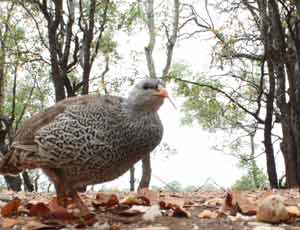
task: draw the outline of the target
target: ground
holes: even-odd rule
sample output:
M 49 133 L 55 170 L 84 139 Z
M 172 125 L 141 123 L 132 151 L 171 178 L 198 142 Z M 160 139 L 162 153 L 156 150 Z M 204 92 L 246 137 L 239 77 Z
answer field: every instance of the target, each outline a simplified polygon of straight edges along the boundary
M 88 217 L 80 217 L 76 206 L 70 202 L 67 209 L 57 206 L 55 194 L 39 193 L 15 193 L 3 190 L 0 194 L 0 204 L 1 210 L 0 225 L 3 230 L 13 229 L 28 230 L 51 229 L 69 229 L 132 230 L 195 230 L 199 229 L 212 230 L 281 230 L 285 229 L 290 230 L 300 229 L 300 195 L 297 189 L 291 190 L 278 190 L 243 192 L 221 191 L 186 193 L 157 192 L 146 190 L 136 193 L 124 193 L 112 194 L 100 192 L 86 193 L 80 195 L 89 208 L 92 214 Z M 260 210 L 260 205 L 273 195 L 276 202 L 283 207 L 287 215 L 280 218 L 275 225 L 268 219 L 264 222 L 258 221 L 256 216 Z M 277 215 L 279 209 L 275 204 L 275 209 L 270 211 L 271 215 Z

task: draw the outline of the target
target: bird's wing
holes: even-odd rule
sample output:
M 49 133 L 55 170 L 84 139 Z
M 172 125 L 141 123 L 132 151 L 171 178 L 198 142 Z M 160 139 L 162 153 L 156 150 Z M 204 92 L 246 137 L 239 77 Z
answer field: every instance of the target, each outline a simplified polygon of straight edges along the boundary
M 122 99 L 115 97 L 103 97 L 92 103 L 68 106 L 63 113 L 59 114 L 53 121 L 39 130 L 35 136 L 35 141 L 39 147 L 39 157 L 43 162 L 43 164 L 53 167 L 64 167 L 84 164 L 91 161 L 97 153 L 102 150 L 105 152 L 110 151 L 108 135 L 114 128 L 121 121 L 119 117 Z
M 23 124 L 17 131 L 15 139 L 14 138 L 15 145 L 35 145 L 34 140 L 35 135 L 38 130 L 54 121 L 57 116 L 65 111 L 68 106 L 73 105 L 82 105 L 90 103 L 96 101 L 99 96 L 85 95 L 87 96 L 74 97 L 68 98 L 59 102 L 45 110 L 34 115 L 30 119 L 26 120 Z

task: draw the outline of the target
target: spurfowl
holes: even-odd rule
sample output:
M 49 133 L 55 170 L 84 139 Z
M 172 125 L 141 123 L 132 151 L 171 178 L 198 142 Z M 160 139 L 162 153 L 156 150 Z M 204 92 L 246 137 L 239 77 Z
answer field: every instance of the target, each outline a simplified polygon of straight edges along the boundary
M 16 174 L 25 169 L 41 168 L 44 172 L 54 183 L 58 198 L 63 204 L 66 194 L 70 196 L 77 205 L 84 216 L 89 211 L 75 191 L 78 187 L 110 181 L 118 177 L 128 170 L 135 163 L 149 153 L 160 143 L 163 133 L 163 128 L 157 112 L 164 100 L 168 95 L 161 81 L 154 79 L 146 79 L 135 85 L 127 98 L 108 96 L 91 95 L 69 98 L 61 101 L 46 110 L 35 115 L 28 120 L 24 124 L 18 131 L 9 151 L 0 161 L 0 174 Z

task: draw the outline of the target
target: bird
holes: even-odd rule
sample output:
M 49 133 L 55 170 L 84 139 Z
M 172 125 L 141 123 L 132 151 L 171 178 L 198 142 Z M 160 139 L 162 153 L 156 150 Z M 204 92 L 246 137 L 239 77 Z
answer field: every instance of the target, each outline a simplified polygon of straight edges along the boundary
M 122 175 L 138 161 L 151 152 L 161 141 L 163 134 L 163 126 L 157 112 L 163 103 L 165 98 L 169 98 L 165 85 L 160 79 L 143 79 L 134 85 L 127 98 L 107 95 L 86 95 L 67 98 L 57 103 L 45 110 L 34 115 L 23 123 L 16 133 L 15 137 L 7 153 L 0 158 L 0 174 L 7 175 L 17 174 L 25 170 L 39 168 L 45 173 L 54 184 L 59 204 L 65 206 L 66 197 L 71 197 L 83 216 L 89 214 L 89 210 L 75 190 L 80 187 L 110 181 Z

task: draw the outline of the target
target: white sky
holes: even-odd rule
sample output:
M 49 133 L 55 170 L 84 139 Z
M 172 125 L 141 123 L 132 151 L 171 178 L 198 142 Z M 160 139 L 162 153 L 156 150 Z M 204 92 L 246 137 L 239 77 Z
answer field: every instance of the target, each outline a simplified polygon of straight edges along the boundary
M 175 180 L 179 182 L 184 186 L 193 185 L 198 186 L 202 185 L 207 178 L 212 178 L 218 184 L 225 187 L 233 184 L 235 180 L 241 176 L 241 172 L 236 166 L 237 161 L 234 157 L 222 154 L 221 152 L 214 151 L 210 148 L 215 144 L 215 135 L 202 130 L 200 127 L 190 127 L 182 126 L 180 119 L 183 115 L 180 111 L 180 105 L 177 110 L 166 100 L 159 112 L 161 118 L 164 125 L 164 136 L 163 140 L 176 149 L 178 153 L 176 155 L 172 155 L 169 159 L 153 158 L 152 167 L 153 176 L 151 181 L 151 185 L 164 186 L 156 177 L 158 177 L 167 183 Z M 208 70 L 209 62 L 209 47 L 197 40 L 191 40 L 176 47 L 174 51 L 174 63 L 183 62 L 191 66 L 194 71 L 204 72 Z M 147 41 L 147 34 L 141 33 L 134 36 L 127 40 L 124 37 L 125 48 L 121 49 L 124 53 L 133 49 L 142 52 Z M 129 188 L 129 173 L 114 181 L 104 184 L 106 187 L 116 187 Z M 157 66 L 157 73 L 160 74 L 165 60 L 164 53 L 156 50 L 155 57 L 155 63 Z M 140 72 L 143 73 L 143 77 L 148 73 L 145 64 L 145 60 L 141 60 L 143 61 Z M 137 163 L 136 170 L 137 179 L 140 179 L 141 169 L 141 164 Z M 172 97 L 176 105 L 178 105 L 179 99 Z M 123 71 L 121 66 L 121 70 L 117 68 L 116 72 Z M 123 47 L 121 42 L 120 47 Z
M 175 180 L 179 182 L 184 186 L 193 185 L 200 186 L 209 178 L 213 179 L 217 184 L 223 187 L 229 187 L 238 179 L 243 175 L 243 171 L 237 167 L 237 159 L 233 157 L 211 149 L 211 147 L 219 142 L 220 135 L 219 135 L 202 130 L 199 126 L 195 127 L 190 127 L 182 126 L 180 120 L 183 115 L 180 111 L 180 99 L 173 97 L 173 100 L 179 107 L 176 111 L 167 100 L 159 111 L 165 131 L 163 140 L 176 149 L 178 153 L 166 159 L 153 157 L 152 166 L 153 178 L 152 176 L 151 185 L 164 186 L 160 179 L 167 183 Z M 187 41 L 183 41 L 175 47 L 173 63 L 183 63 L 188 64 L 193 72 L 209 72 L 210 59 L 210 54 L 212 43 L 207 40 L 200 41 L 200 39 L 190 39 Z M 123 58 L 128 57 L 126 60 L 126 66 L 122 65 L 111 71 L 117 74 L 126 72 L 126 68 L 130 68 L 130 51 L 134 50 L 141 53 L 141 63 L 138 65 L 139 71 L 143 76 L 147 75 L 146 61 L 143 55 L 143 50 L 148 41 L 148 37 L 146 33 L 140 32 L 129 38 L 121 34 L 117 35 L 120 49 L 119 52 Z M 160 75 L 165 59 L 165 52 L 161 49 L 162 43 L 157 39 L 157 46 L 154 55 L 157 68 L 157 74 Z M 114 187 L 129 188 L 129 173 L 127 173 L 115 181 L 103 184 L 106 187 Z M 276 156 L 279 177 L 283 172 L 283 163 L 280 154 Z M 265 156 L 263 155 L 257 159 L 259 166 L 265 168 Z M 141 168 L 141 163 L 136 164 L 136 177 L 140 180 Z M 256 141 L 261 143 L 263 139 L 261 135 L 257 136 Z

